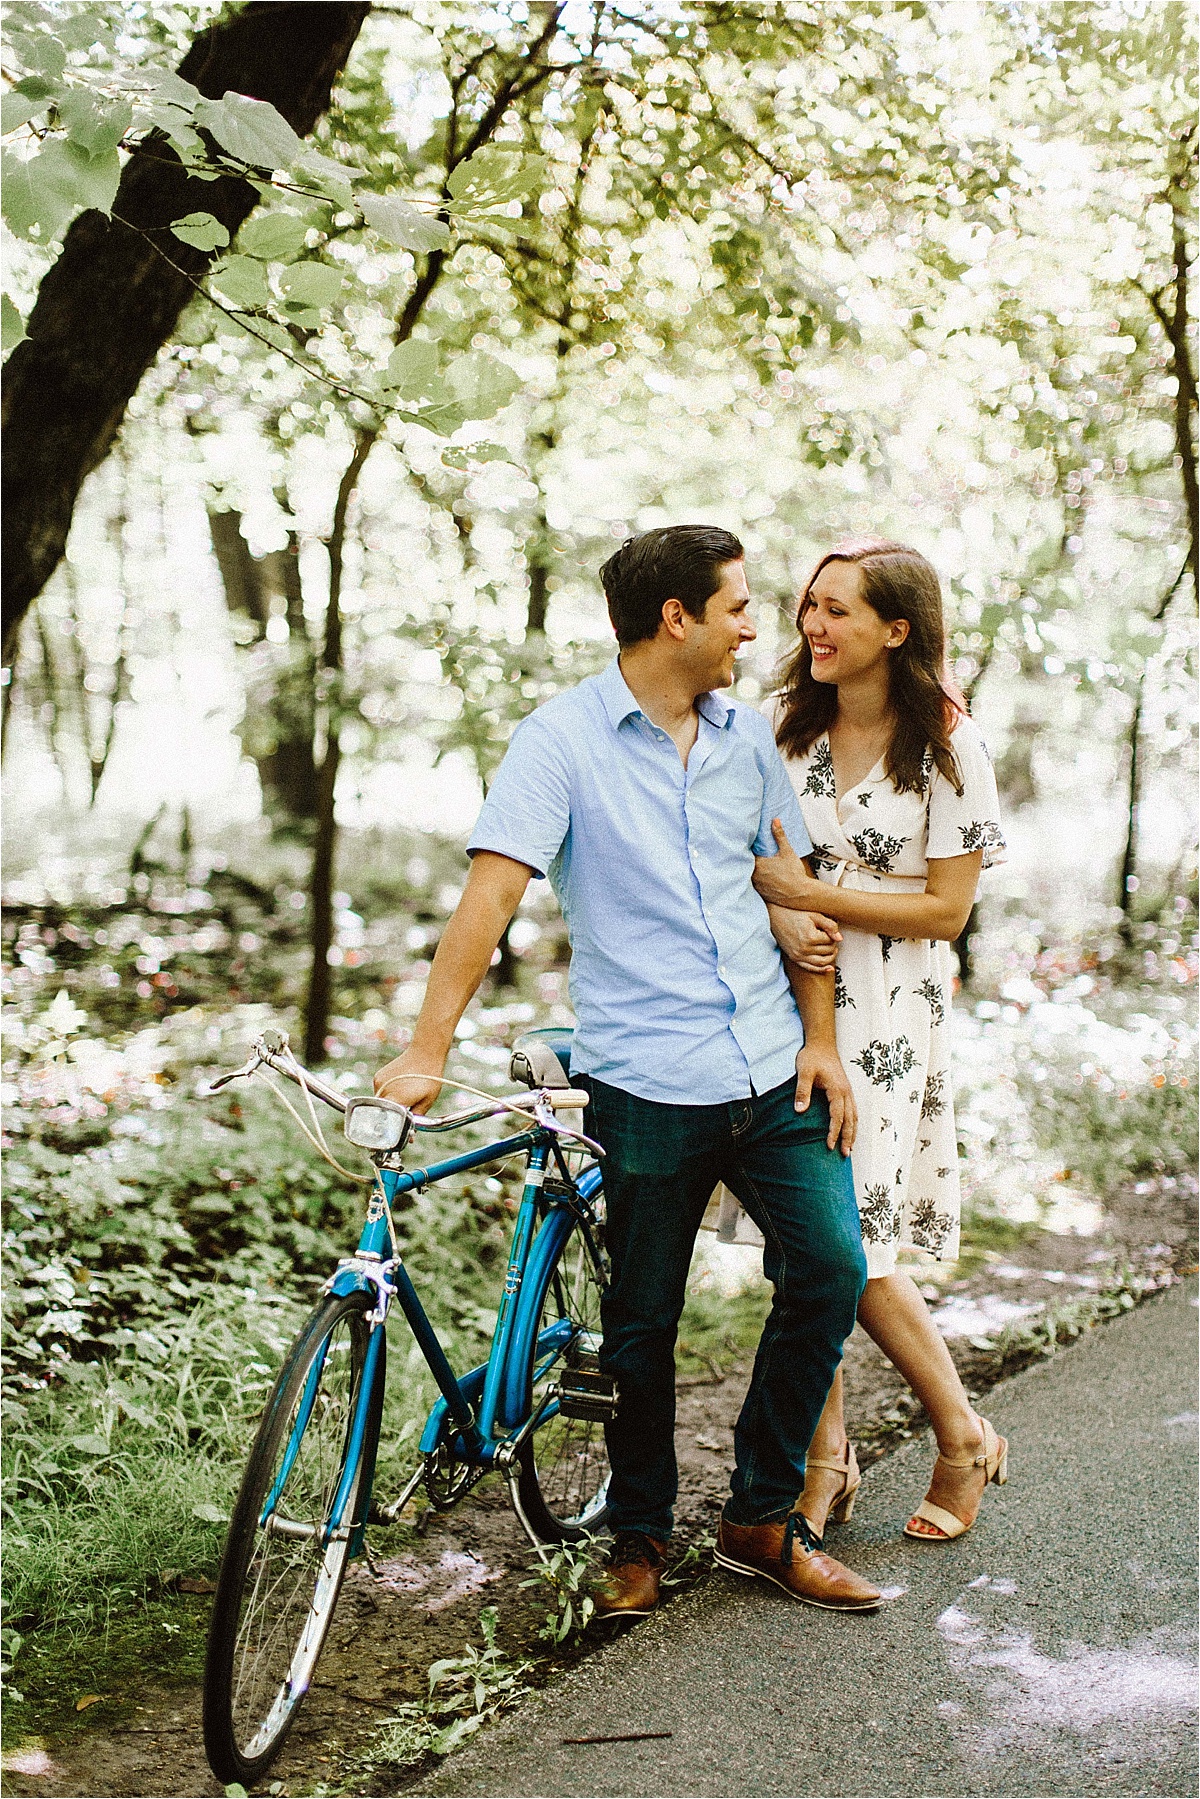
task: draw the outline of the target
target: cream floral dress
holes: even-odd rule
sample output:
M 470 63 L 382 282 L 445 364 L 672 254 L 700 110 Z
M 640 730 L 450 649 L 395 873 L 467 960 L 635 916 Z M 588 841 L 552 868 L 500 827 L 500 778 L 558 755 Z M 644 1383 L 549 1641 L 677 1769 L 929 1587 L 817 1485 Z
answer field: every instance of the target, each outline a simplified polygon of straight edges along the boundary
M 838 1050 L 854 1089 L 860 1123 L 851 1159 L 870 1279 L 893 1273 L 900 1249 L 918 1249 L 946 1261 L 958 1255 L 960 1190 L 949 1054 L 953 953 L 948 942 L 896 938 L 844 927 L 835 984 Z M 828 737 L 821 735 L 804 756 L 786 763 L 814 846 L 810 862 L 820 881 L 866 892 L 922 892 L 929 860 L 982 851 L 985 869 L 1005 859 L 995 779 L 985 742 L 973 722 L 964 716 L 950 738 L 964 787 L 961 797 L 926 753 L 924 792 L 897 793 L 880 763 L 838 800 Z

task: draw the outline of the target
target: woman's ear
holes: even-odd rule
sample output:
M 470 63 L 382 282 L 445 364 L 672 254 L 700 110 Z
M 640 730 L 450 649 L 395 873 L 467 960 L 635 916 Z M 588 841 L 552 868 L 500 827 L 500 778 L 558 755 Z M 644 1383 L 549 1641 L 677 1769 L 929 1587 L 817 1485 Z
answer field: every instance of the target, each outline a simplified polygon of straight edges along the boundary
M 885 647 L 891 649 L 900 647 L 908 638 L 910 631 L 910 622 L 906 619 L 900 618 L 891 622 L 889 633 Z

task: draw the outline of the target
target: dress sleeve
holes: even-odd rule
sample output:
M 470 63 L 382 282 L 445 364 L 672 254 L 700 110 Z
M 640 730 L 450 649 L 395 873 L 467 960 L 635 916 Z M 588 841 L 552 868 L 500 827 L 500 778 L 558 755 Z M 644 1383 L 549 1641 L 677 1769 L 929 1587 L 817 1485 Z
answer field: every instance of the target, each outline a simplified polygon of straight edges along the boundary
M 771 827 L 774 817 L 780 819 L 792 847 L 798 856 L 807 856 L 813 847 L 793 785 L 774 741 L 773 730 L 762 729 L 763 714 L 752 715 L 752 728 L 756 737 L 756 750 L 763 779 L 763 795 L 758 832 L 753 846 L 755 855 L 769 857 L 779 852 Z
M 987 747 L 974 722 L 964 716 L 952 734 L 951 744 L 963 783 L 963 794 L 957 795 L 951 782 L 935 767 L 932 774 L 928 806 L 927 859 L 950 858 L 982 850 L 984 869 L 1006 861 L 1007 849 L 1000 822 L 996 780 Z
M 570 779 L 567 753 L 560 737 L 535 712 L 518 726 L 496 774 L 467 845 L 468 856 L 483 850 L 497 853 L 527 865 L 538 876 L 544 876 L 561 847 L 570 825 Z

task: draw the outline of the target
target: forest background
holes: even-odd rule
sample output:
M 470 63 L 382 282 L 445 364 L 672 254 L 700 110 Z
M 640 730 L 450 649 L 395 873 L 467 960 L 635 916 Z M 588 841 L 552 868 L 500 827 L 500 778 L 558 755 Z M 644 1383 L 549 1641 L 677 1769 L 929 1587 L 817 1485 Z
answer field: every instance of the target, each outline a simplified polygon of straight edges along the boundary
M 6 1651 L 37 1688 L 36 1652 L 122 1622 L 170 1564 L 210 1570 L 251 1417 L 317 1272 L 346 1247 L 355 1195 L 255 1099 L 199 1104 L 197 1091 L 269 1019 L 360 1090 L 416 1015 L 433 947 L 463 882 L 462 842 L 515 722 L 613 653 L 595 569 L 625 535 L 667 522 L 715 521 L 743 537 L 759 632 L 736 693 L 758 703 L 793 632 L 796 588 L 824 546 L 864 529 L 913 542 L 934 560 L 947 591 L 953 669 L 993 749 L 1010 846 L 959 946 L 960 1123 L 971 1242 L 1059 1214 L 1090 1230 L 1118 1188 L 1187 1180 L 1194 1143 L 1196 364 L 1188 294 L 1195 253 L 1191 9 L 1172 0 L 757 1 L 405 0 L 376 6 L 11 4 L 4 55 L 6 1059 Z M 535 883 L 457 1040 L 461 1078 L 503 1086 L 516 1027 L 569 1020 L 564 929 L 551 897 Z M 441 1282 L 444 1327 L 468 1359 L 491 1321 L 509 1195 L 494 1181 L 424 1205 L 408 1221 L 412 1258 Z M 390 1423 L 398 1467 L 425 1403 L 415 1376 Z M 700 1278 L 692 1334 L 729 1329 Z

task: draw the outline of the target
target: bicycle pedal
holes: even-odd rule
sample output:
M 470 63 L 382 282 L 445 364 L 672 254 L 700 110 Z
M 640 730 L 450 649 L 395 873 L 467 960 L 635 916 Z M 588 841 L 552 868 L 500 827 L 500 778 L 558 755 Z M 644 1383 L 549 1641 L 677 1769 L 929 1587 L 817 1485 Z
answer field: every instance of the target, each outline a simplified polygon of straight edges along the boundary
M 616 1379 L 600 1370 L 598 1351 L 588 1348 L 576 1348 L 568 1354 L 567 1362 L 558 1380 L 560 1416 L 590 1422 L 608 1422 L 615 1418 L 619 1403 L 619 1391 Z

